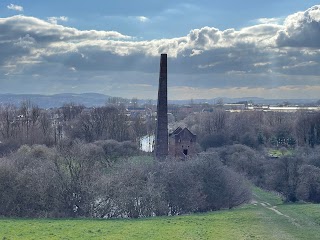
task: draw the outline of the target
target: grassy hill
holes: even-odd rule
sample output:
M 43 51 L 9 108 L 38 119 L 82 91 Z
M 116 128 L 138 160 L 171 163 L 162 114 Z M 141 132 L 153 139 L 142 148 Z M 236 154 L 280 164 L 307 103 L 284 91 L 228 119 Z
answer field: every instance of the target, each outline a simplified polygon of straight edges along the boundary
M 275 195 L 263 191 L 259 189 L 255 189 L 253 203 L 237 209 L 227 210 L 201 214 L 196 214 L 185 216 L 151 218 L 134 220 L 93 220 L 83 219 L 71 220 L 35 219 L 31 220 L 23 219 L 0 219 L 0 240 L 9 239 L 221 239 L 234 239 L 238 240 L 243 239 L 275 239 L 279 240 L 284 239 L 320 239 L 320 205 L 312 204 L 282 204 L 281 199 Z

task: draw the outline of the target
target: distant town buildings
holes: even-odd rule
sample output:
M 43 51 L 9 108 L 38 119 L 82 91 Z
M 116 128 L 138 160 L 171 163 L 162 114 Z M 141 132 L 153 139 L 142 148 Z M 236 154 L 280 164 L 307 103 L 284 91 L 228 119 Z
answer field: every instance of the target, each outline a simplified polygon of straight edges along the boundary
M 251 111 L 255 111 L 274 112 L 290 112 L 305 111 L 312 112 L 316 111 L 320 111 L 320 106 L 313 107 L 309 106 L 300 106 L 296 105 L 292 106 L 288 105 L 289 106 L 274 105 L 276 106 L 268 105 L 259 105 L 249 104 L 245 106 L 244 110 Z
M 213 112 L 216 108 L 222 109 L 228 112 L 233 112 L 252 111 L 275 112 L 296 112 L 300 111 L 311 112 L 315 112 L 320 111 L 320 106 L 303 106 L 295 105 L 291 106 L 275 105 L 261 105 L 249 103 L 228 103 L 221 105 L 217 106 L 215 105 L 211 105 L 207 106 L 202 109 L 202 112 Z M 182 111 L 184 111 L 185 107 L 181 107 Z M 194 110 L 198 109 L 198 107 L 194 107 Z M 192 112 L 192 109 L 188 111 Z

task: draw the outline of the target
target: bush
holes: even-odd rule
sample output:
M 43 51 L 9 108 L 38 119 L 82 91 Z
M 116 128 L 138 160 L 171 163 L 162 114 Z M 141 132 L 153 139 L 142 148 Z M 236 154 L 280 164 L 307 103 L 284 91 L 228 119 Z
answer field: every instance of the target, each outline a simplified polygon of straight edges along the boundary
M 201 212 L 235 207 L 246 202 L 250 201 L 251 197 L 250 187 L 242 176 L 229 169 L 221 163 L 220 159 L 212 155 L 202 155 L 201 157 L 192 160 L 180 162 L 173 161 L 161 162 L 144 162 L 140 161 L 136 162 L 128 161 L 118 165 L 117 169 L 111 173 L 107 180 L 108 192 L 103 198 L 101 205 L 105 207 L 96 210 L 104 213 L 103 216 L 114 217 L 121 217 L 125 216 L 134 218 L 158 215 L 176 215 L 194 212 Z
M 320 168 L 314 166 L 308 165 L 302 165 L 299 170 L 299 180 L 297 190 L 297 197 L 302 200 L 320 203 Z
M 92 143 L 86 143 L 79 141 L 62 141 L 57 148 L 50 148 L 40 145 L 28 146 L 24 145 L 16 152 L 5 158 L 0 159 L 0 201 L 1 206 L 0 214 L 4 216 L 21 217 L 127 217 L 134 218 L 150 216 L 173 215 L 216 210 L 224 208 L 232 208 L 251 200 L 250 188 L 244 177 L 225 166 L 216 154 L 204 154 L 194 159 L 183 161 L 168 160 L 164 162 L 150 161 L 144 161 L 137 157 L 125 160 L 126 156 L 136 151 L 131 143 L 106 142 Z M 105 161 L 107 152 L 122 160 L 111 166 L 100 164 Z
M 224 133 L 214 133 L 216 134 L 208 135 L 205 137 L 203 139 L 200 144 L 203 149 L 206 150 L 210 148 L 222 147 L 228 143 L 228 139 L 225 135 Z
M 264 157 L 253 149 L 247 146 L 239 144 L 234 144 L 236 145 L 228 146 L 224 147 L 213 150 L 216 151 L 224 164 L 232 169 L 237 172 L 245 176 L 255 184 L 259 186 L 263 185 L 264 177 L 264 167 L 263 165 L 265 161 Z

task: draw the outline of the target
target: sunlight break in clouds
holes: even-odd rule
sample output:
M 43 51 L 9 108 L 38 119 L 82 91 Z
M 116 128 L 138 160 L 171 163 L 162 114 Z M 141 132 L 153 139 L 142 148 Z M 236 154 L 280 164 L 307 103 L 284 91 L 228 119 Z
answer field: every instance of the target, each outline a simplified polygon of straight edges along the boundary
M 22 12 L 23 11 L 23 7 L 18 5 L 11 4 L 7 6 L 8 9 Z

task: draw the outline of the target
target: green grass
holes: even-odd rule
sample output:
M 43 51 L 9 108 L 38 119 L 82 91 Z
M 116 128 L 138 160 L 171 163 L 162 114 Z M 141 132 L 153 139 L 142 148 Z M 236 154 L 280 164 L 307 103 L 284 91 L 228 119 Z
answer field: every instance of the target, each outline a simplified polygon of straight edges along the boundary
M 245 239 L 320 239 L 320 205 L 310 204 L 282 204 L 279 197 L 256 188 L 254 190 L 255 204 L 250 204 L 237 209 L 220 211 L 202 214 L 197 214 L 173 217 L 163 217 L 133 220 L 100 220 L 80 219 L 74 220 L 66 219 L 62 220 L 46 219 L 0 219 L 0 240 L 9 239 L 124 239 L 234 239 L 238 240 Z M 270 209 L 273 206 L 284 215 L 281 215 Z
M 272 206 L 277 205 L 283 204 L 283 201 L 281 196 L 271 192 L 265 191 L 257 187 L 253 187 L 253 196 L 254 200 L 258 201 L 259 202 L 264 202 L 264 201 L 272 205 Z
M 268 151 L 268 155 L 274 157 L 279 157 L 290 156 L 294 155 L 294 151 L 291 149 L 281 148 L 283 149 L 269 149 Z

